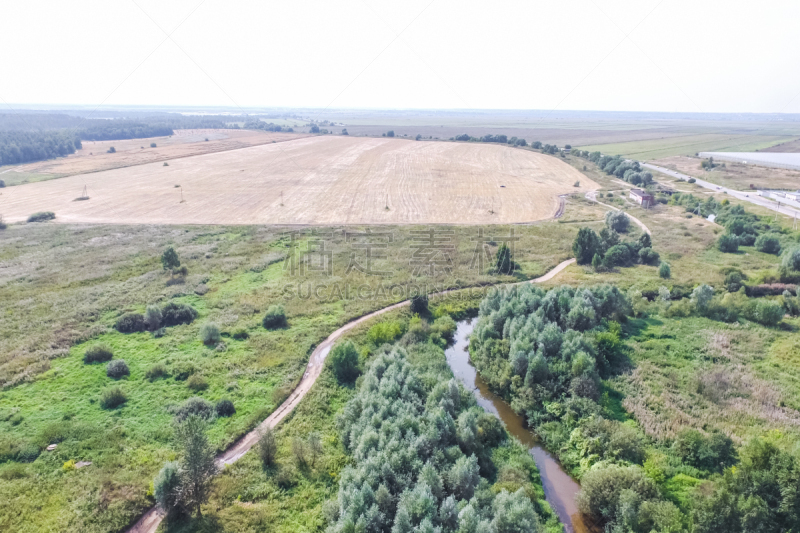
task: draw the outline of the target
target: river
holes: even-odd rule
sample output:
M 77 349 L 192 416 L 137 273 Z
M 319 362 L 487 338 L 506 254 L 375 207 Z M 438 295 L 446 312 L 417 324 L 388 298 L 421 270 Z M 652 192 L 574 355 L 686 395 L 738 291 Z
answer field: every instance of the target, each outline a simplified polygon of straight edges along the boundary
M 503 399 L 491 392 L 469 360 L 468 338 L 474 327 L 474 319 L 469 319 L 458 323 L 454 342 L 446 351 L 447 362 L 454 374 L 468 390 L 473 391 L 479 405 L 499 418 L 504 424 L 508 432 L 518 439 L 522 444 L 528 447 L 540 472 L 546 499 L 559 517 L 567 533 L 588 533 L 589 529 L 584 522 L 575 502 L 575 495 L 580 491 L 580 485 L 565 472 L 557 460 L 539 444 L 539 439 L 534 433 L 526 428 L 522 417 L 514 412 Z

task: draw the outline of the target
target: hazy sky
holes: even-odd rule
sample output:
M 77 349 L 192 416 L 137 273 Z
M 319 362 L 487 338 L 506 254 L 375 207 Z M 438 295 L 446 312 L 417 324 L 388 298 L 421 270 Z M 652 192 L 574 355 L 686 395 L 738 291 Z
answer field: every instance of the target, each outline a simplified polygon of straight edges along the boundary
M 469 108 L 627 110 L 703 112 L 800 112 L 800 1 L 702 0 L 562 0 L 514 2 L 447 0 L 338 1 L 136 0 L 68 1 L 6 0 L 0 1 L 0 107 L 30 103 L 104 105 L 184 105 L 379 108 Z

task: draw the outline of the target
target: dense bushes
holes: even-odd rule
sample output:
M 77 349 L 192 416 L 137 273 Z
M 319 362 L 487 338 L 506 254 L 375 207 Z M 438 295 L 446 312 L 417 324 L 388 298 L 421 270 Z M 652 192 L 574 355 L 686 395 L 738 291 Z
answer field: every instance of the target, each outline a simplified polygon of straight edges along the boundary
M 778 238 L 773 234 L 760 234 L 755 241 L 755 246 L 757 250 L 762 252 L 776 255 L 780 253 L 781 246 Z
M 96 344 L 89 347 L 84 354 L 83 362 L 89 364 L 93 363 L 110 361 L 113 357 L 113 352 L 109 346 L 101 343 L 102 344 Z
M 233 415 L 236 411 L 233 402 L 227 399 L 222 399 L 216 403 L 215 407 L 215 411 L 217 416 L 224 417 L 229 417 Z
M 206 323 L 201 326 L 199 334 L 202 342 L 207 345 L 219 343 L 221 339 L 221 335 L 219 327 L 214 323 Z
M 175 302 L 168 302 L 162 309 L 162 326 L 174 326 L 184 324 L 190 324 L 198 315 L 197 311 L 189 305 Z
M 736 453 L 731 438 L 719 432 L 712 432 L 709 436 L 705 436 L 699 430 L 687 428 L 679 432 L 673 443 L 672 447 L 676 455 L 685 463 L 698 469 L 710 472 L 720 472 L 725 468 L 732 465 L 736 462 Z
M 379 354 L 371 364 L 355 397 L 347 403 L 337 420 L 341 441 L 353 457 L 354 465 L 345 467 L 341 474 L 336 508 L 331 515 L 330 533 L 342 533 L 356 530 L 407 533 L 415 530 L 448 533 L 459 531 L 538 532 L 541 528 L 533 505 L 522 488 L 511 494 L 501 488 L 496 496 L 482 476 L 494 470 L 490 449 L 498 444 L 504 433 L 497 419 L 474 406 L 474 400 L 453 381 L 439 383 L 428 393 L 401 348 L 388 353 Z
M 626 233 L 630 224 L 630 220 L 626 213 L 622 211 L 608 211 L 605 216 L 605 223 L 608 228 L 619 233 Z
M 188 399 L 175 411 L 175 419 L 179 422 L 183 421 L 191 415 L 196 415 L 208 420 L 213 417 L 215 412 L 215 409 L 213 405 L 205 399 L 196 396 Z
M 717 248 L 721 251 L 725 253 L 736 253 L 738 250 L 739 242 L 735 235 L 731 235 L 726 233 L 720 236 L 717 241 Z
M 145 319 L 142 314 L 134 313 L 127 313 L 119 318 L 115 324 L 115 329 L 122 333 L 131 333 L 140 332 L 145 330 Z
M 127 402 L 127 397 L 120 387 L 113 387 L 103 391 L 101 395 L 100 406 L 105 409 L 113 409 Z
M 582 226 L 573 242 L 572 249 L 578 263 L 582 265 L 591 264 L 594 269 L 598 270 L 629 266 L 638 263 L 649 265 L 657 265 L 660 261 L 660 255 L 651 248 L 651 237 L 647 234 L 642 234 L 637 241 L 621 241 L 617 232 L 612 229 L 604 228 L 599 235 L 590 228 Z M 627 228 L 627 222 L 619 222 L 623 220 L 628 221 L 628 216 L 620 212 L 609 212 L 606 219 L 610 226 Z M 619 213 L 622 217 L 614 214 Z
M 276 304 L 269 307 L 262 320 L 262 324 L 265 329 L 275 329 L 285 327 L 287 326 L 287 321 L 285 311 L 282 305 Z
M 607 173 L 634 185 L 648 186 L 652 181 L 652 173 L 642 170 L 639 162 L 626 160 L 621 156 L 604 156 L 598 151 L 593 152 L 574 150 L 573 154 L 596 163 L 599 169 Z

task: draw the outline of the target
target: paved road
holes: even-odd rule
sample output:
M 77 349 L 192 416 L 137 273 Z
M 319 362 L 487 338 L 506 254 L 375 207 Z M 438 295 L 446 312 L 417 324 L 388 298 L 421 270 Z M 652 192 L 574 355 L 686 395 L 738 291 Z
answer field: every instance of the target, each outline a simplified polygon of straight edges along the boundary
M 298 385 L 288 398 L 265 420 L 254 429 L 236 442 L 216 458 L 217 465 L 223 467 L 236 461 L 254 446 L 259 437 L 259 433 L 268 427 L 274 427 L 288 415 L 299 403 L 311 388 L 320 374 L 325 360 L 336 340 L 340 338 L 342 334 L 365 322 L 390 311 L 409 305 L 410 301 L 406 300 L 389 306 L 351 321 L 335 331 L 328 337 L 313 351 L 305 372 Z M 126 533 L 154 533 L 163 519 L 163 512 L 155 506 L 149 509 Z M 522 283 L 541 283 L 549 280 L 567 267 L 576 262 L 574 258 L 562 262 L 541 277 Z M 452 289 L 429 295 L 434 296 L 443 295 L 455 292 L 461 289 Z
M 666 168 L 646 163 L 641 163 L 641 166 L 660 172 L 679 179 L 687 180 L 694 177 L 697 185 L 719 192 L 724 192 L 738 199 L 749 202 L 792 217 L 800 217 L 800 210 L 787 206 L 782 205 L 779 207 L 775 201 L 768 200 L 760 196 L 754 192 L 744 192 L 717 185 L 701 179 Z
M 598 201 L 596 197 L 598 191 L 588 191 L 585 196 L 586 198 L 599 204 L 614 210 L 620 211 L 621 209 L 617 207 L 607 204 Z M 650 235 L 652 235 L 651 231 L 642 221 L 637 218 L 626 212 L 626 215 L 645 232 Z

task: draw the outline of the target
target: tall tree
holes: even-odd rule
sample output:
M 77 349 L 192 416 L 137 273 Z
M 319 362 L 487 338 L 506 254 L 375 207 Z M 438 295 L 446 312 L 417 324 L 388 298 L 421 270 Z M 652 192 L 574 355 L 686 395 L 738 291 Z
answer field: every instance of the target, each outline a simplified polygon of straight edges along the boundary
M 183 422 L 176 425 L 175 437 L 183 453 L 180 463 L 181 481 L 181 501 L 186 508 L 194 511 L 201 517 L 201 505 L 208 500 L 211 488 L 211 480 L 218 470 L 215 460 L 215 451 L 209 442 L 206 433 L 208 422 L 200 416 L 191 414 Z
M 180 260 L 177 253 L 174 248 L 170 246 L 164 252 L 161 257 L 161 260 L 164 270 L 170 270 L 171 275 L 173 273 L 174 269 L 180 267 Z

